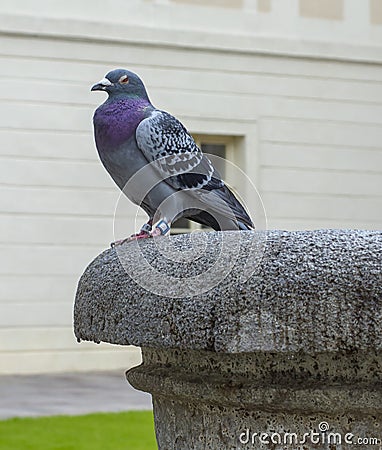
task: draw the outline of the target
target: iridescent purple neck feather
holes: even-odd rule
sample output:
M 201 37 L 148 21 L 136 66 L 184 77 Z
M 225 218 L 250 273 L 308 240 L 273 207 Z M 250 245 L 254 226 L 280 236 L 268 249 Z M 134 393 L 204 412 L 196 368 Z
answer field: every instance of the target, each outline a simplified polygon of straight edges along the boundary
M 109 98 L 106 102 L 99 106 L 95 112 L 93 119 L 96 143 L 99 150 L 104 151 L 111 151 L 117 148 L 133 136 L 139 123 L 145 118 L 149 116 L 154 109 L 150 102 L 147 98 L 128 98 L 113 99 Z

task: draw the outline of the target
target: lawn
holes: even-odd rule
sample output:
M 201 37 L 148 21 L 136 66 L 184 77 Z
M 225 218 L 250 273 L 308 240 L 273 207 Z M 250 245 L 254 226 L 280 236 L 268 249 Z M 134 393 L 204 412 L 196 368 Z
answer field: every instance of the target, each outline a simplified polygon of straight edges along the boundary
M 18 418 L 0 421 L 0 450 L 157 450 L 154 432 L 153 416 L 152 411 L 134 412 L 112 413 L 100 413 L 81 416 L 62 416 L 31 418 Z

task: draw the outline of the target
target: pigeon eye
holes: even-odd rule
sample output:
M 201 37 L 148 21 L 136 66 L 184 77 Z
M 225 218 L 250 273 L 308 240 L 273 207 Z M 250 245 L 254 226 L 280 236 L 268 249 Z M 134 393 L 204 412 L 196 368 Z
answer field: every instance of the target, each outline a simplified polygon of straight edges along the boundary
M 119 81 L 119 82 L 123 84 L 127 84 L 129 82 L 129 78 L 125 75 L 121 77 Z

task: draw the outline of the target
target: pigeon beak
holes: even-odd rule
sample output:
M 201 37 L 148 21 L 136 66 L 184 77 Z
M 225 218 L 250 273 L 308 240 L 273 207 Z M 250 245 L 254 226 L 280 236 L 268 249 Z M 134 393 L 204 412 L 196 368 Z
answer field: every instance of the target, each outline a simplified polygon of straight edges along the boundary
M 105 91 L 108 87 L 112 85 L 112 83 L 106 78 L 104 78 L 95 84 L 91 87 L 91 91 Z

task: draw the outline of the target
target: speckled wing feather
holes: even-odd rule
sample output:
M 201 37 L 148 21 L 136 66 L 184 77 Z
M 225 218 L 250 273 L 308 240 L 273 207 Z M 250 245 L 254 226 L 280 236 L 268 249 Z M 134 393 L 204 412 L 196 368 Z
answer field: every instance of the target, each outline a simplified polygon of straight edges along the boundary
M 163 111 L 154 110 L 152 114 L 138 125 L 136 132 L 136 137 L 138 146 L 149 162 L 154 162 L 161 175 L 171 186 L 177 189 L 184 189 L 201 188 L 209 190 L 223 187 L 224 183 L 209 160 L 198 147 L 192 137 L 181 123 L 173 116 Z

